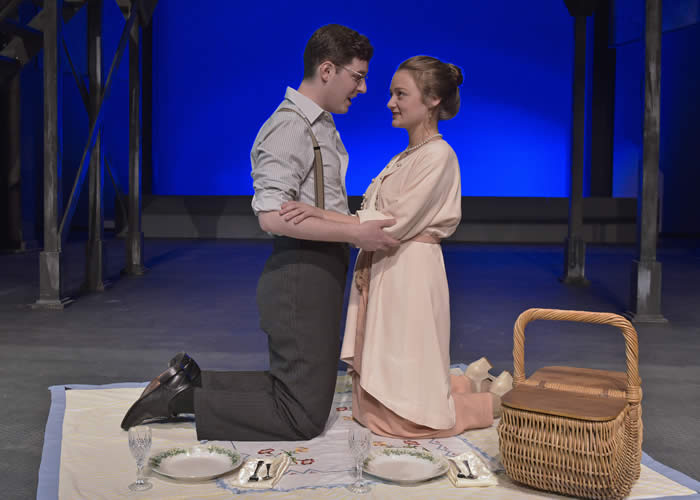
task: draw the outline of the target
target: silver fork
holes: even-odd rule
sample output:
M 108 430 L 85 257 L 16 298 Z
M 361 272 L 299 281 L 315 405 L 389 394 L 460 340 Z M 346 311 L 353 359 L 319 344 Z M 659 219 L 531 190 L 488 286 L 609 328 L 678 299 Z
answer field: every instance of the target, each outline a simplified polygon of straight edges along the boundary
M 250 476 L 249 480 L 252 481 L 259 481 L 260 479 L 257 474 L 262 464 L 264 464 L 264 460 L 258 460 L 256 464 L 256 466 L 253 475 Z

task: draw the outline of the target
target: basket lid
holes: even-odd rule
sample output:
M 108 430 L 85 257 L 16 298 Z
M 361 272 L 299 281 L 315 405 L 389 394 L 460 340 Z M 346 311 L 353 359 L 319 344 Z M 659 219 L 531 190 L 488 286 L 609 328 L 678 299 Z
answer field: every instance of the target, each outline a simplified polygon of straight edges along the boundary
M 503 396 L 502 403 L 505 407 L 545 414 L 590 421 L 607 421 L 615 419 L 624 409 L 627 404 L 625 395 L 626 377 L 625 373 L 579 368 L 554 366 L 540 369 L 524 382 Z

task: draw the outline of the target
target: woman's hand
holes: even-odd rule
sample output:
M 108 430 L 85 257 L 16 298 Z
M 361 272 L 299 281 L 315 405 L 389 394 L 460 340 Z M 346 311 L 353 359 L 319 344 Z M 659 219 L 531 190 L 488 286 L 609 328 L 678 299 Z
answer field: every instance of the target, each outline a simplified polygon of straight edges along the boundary
M 312 217 L 323 219 L 323 210 L 317 207 L 309 205 L 305 203 L 297 201 L 290 201 L 283 204 L 279 212 L 280 216 L 287 222 L 291 222 L 295 224 L 298 224 L 307 218 Z

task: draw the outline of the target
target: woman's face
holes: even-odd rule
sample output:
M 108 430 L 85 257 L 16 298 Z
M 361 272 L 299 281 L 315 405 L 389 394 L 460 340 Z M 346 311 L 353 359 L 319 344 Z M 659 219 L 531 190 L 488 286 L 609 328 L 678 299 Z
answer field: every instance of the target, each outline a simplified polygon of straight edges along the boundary
M 409 71 L 405 70 L 398 70 L 393 76 L 390 87 L 390 99 L 387 106 L 392 113 L 392 126 L 398 128 L 413 129 L 422 124 L 427 124 L 430 114 L 429 110 L 419 89 Z M 430 98 L 425 100 L 432 106 L 436 106 L 439 100 Z

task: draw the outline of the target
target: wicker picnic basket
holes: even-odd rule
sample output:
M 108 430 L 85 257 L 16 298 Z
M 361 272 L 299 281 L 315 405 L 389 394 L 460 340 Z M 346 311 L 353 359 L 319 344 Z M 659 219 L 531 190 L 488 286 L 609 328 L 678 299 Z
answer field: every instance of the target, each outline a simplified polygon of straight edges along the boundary
M 620 499 L 626 497 L 640 473 L 642 433 L 641 406 L 641 382 L 638 371 L 638 348 L 637 333 L 628 320 L 616 314 L 546 309 L 529 309 L 519 316 L 514 327 L 514 388 L 502 397 L 502 416 L 498 428 L 500 454 L 505 471 L 512 479 L 538 489 L 573 496 L 596 499 Z M 524 329 L 529 322 L 538 319 L 582 322 L 615 326 L 621 330 L 625 340 L 627 373 L 558 366 L 550 366 L 538 370 L 526 381 L 524 371 Z

